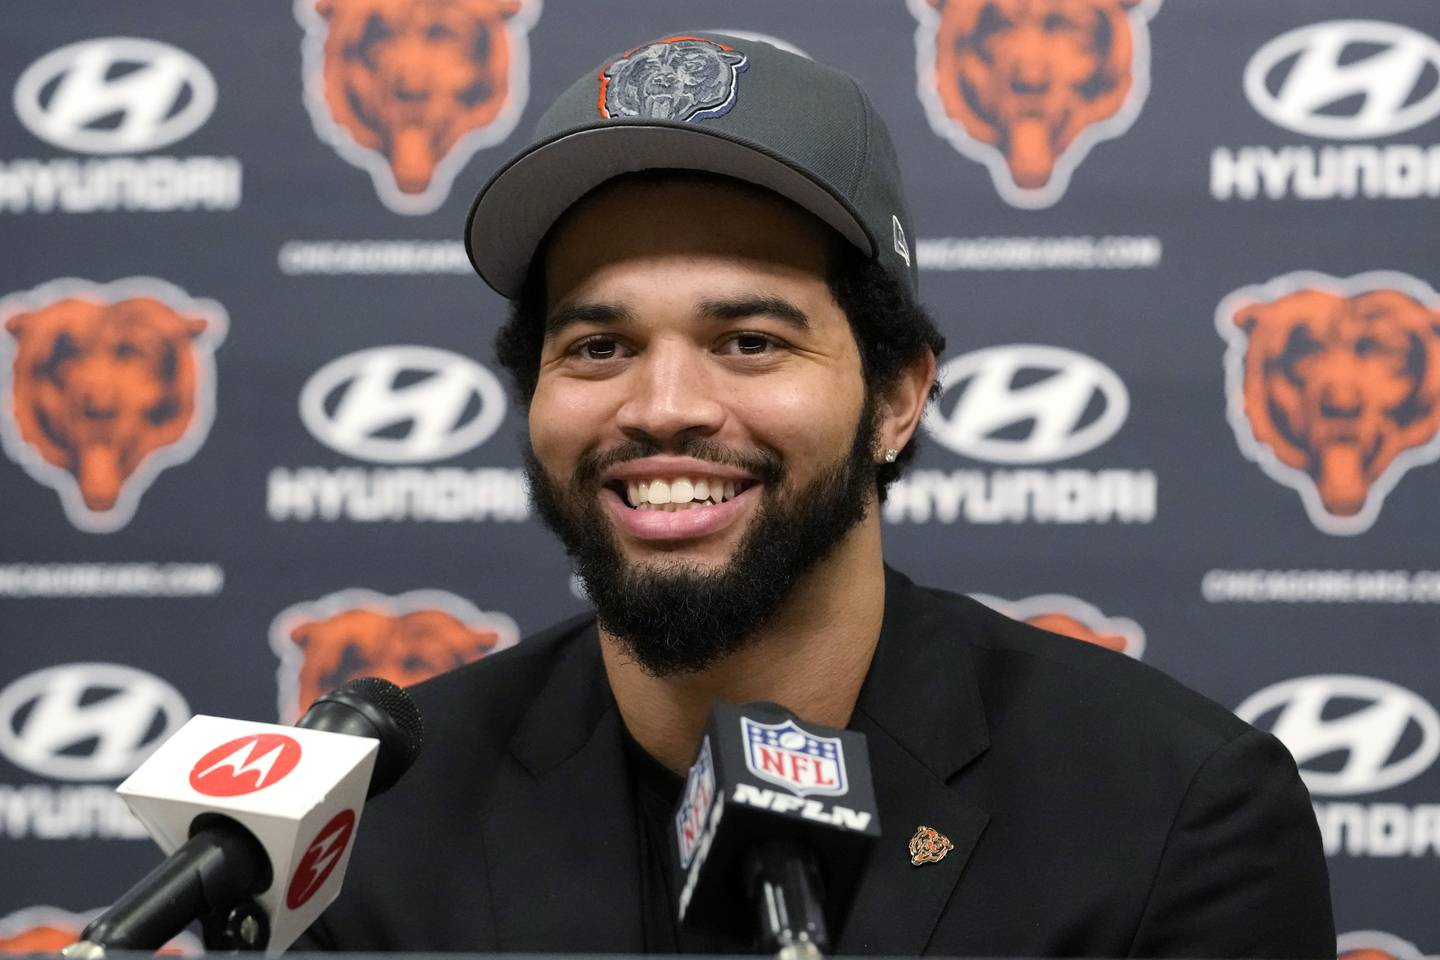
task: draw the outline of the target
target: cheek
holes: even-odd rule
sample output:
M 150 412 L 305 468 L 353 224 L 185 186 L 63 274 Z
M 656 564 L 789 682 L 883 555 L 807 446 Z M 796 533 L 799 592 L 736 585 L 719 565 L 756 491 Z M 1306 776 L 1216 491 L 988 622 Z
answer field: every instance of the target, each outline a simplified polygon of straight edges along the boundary
M 786 458 L 803 457 L 829 462 L 850 446 L 863 400 L 863 392 L 859 386 L 840 386 L 832 378 L 817 382 L 780 385 L 733 402 L 732 409 L 758 443 L 774 449 Z
M 528 418 L 529 434 L 535 454 L 550 471 L 565 473 L 585 451 L 603 442 L 605 425 L 614 421 L 613 412 L 597 391 L 558 388 L 541 380 L 532 399 Z

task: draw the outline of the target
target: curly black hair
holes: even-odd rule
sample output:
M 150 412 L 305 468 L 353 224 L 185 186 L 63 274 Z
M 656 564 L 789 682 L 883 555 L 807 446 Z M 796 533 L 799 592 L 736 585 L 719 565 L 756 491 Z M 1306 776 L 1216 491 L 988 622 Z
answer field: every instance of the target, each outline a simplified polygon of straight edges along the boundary
M 927 311 L 910 297 L 901 283 L 875 260 L 868 257 L 836 234 L 830 254 L 826 282 L 835 300 L 848 319 L 860 351 L 865 385 L 873 396 L 896 386 L 904 370 L 927 351 L 938 357 L 946 343 Z M 496 334 L 494 348 L 497 360 L 511 375 L 516 401 L 527 410 L 536 388 L 544 334 L 546 310 L 542 244 L 518 299 L 512 301 L 507 321 Z M 892 463 L 877 464 L 876 477 L 877 493 L 883 503 L 887 489 L 914 457 L 918 447 L 918 430 Z M 931 385 L 931 400 L 938 395 L 938 385 Z

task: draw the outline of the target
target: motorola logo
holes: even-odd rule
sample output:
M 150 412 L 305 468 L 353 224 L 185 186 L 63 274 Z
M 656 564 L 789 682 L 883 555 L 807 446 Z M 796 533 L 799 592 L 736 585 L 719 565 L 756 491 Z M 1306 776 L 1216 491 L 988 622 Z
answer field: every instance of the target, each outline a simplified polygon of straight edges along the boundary
M 50 667 L 28 674 L 0 690 L 0 753 L 14 764 L 43 777 L 75 781 L 113 780 L 127 776 L 162 742 L 189 718 L 189 708 L 183 697 L 168 683 L 144 671 L 124 665 L 101 663 L 76 663 Z
M 286 905 L 290 910 L 297 910 L 310 900 L 324 885 L 341 861 L 352 837 L 357 819 L 354 810 L 345 809 L 328 821 L 302 855 L 287 890 Z
M 1113 437 L 1125 422 L 1129 409 L 1129 394 L 1119 377 L 1107 366 L 1083 354 L 1053 346 L 1022 344 L 985 348 L 946 362 L 937 374 L 942 392 L 939 408 L 925 422 L 928 434 L 951 451 L 979 460 L 1012 465 L 1048 463 L 1068 459 L 1097 448 Z
M 300 762 L 303 750 L 294 738 L 279 733 L 258 733 L 231 740 L 210 750 L 196 762 L 189 776 L 190 787 L 207 796 L 230 797 L 250 794 L 272 785 L 287 776 Z
M 345 355 L 320 368 L 305 385 L 300 395 L 300 415 L 307 428 L 321 442 L 332 449 L 357 459 L 386 464 L 424 463 L 457 456 L 487 441 L 504 417 L 505 399 L 502 385 L 490 371 L 466 357 L 436 348 L 409 345 L 372 348 Z
M 189 136 L 207 121 L 216 105 L 216 80 L 197 58 L 173 46 L 149 39 L 113 37 L 73 43 L 44 55 L 21 74 L 14 90 L 14 106 L 19 119 L 36 137 L 67 151 L 95 154 L 127 154 L 156 150 Z
M 1274 734 L 1290 750 L 1310 791 L 1317 796 L 1348 796 L 1378 792 L 1404 783 L 1426 771 L 1440 754 L 1440 716 L 1432 705 L 1408 689 L 1388 681 L 1354 675 L 1319 675 L 1292 679 L 1267 687 L 1248 698 L 1235 711 L 1243 719 Z
M 1313 24 L 1283 33 L 1262 46 L 1251 58 L 1244 72 L 1244 90 L 1253 107 L 1265 118 L 1282 127 L 1311 137 L 1345 140 L 1373 139 L 1397 134 L 1425 124 L 1440 114 L 1440 42 L 1416 30 L 1388 22 L 1367 20 L 1340 20 Z

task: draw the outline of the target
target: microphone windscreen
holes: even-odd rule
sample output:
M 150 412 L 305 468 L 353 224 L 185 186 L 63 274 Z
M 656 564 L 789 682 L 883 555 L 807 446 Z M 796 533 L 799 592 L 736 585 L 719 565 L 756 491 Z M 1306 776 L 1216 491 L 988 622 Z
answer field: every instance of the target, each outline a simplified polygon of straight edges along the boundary
M 390 680 L 378 677 L 362 677 L 348 682 L 316 699 L 296 725 L 305 728 L 369 737 L 378 740 L 380 745 L 368 796 L 373 797 L 392 787 L 416 760 L 423 743 L 423 722 L 418 708 L 408 693 Z

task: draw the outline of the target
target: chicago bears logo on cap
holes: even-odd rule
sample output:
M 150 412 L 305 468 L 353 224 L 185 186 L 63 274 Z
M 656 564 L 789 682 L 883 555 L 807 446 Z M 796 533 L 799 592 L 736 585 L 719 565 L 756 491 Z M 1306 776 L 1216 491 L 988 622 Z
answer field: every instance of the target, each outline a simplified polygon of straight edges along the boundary
M 317 697 L 353 678 L 376 675 L 406 687 L 515 644 L 520 636 L 514 620 L 502 613 L 481 611 L 468 601 L 442 590 L 419 590 L 392 597 L 361 589 L 350 589 L 288 608 L 273 620 L 270 639 L 272 649 L 279 658 L 279 715 L 282 722 L 294 722 Z
M 640 117 L 659 120 L 688 121 L 717 117 L 729 112 L 736 102 L 738 74 L 747 69 L 748 61 L 745 55 L 724 44 L 698 37 L 681 36 L 663 39 L 634 49 L 604 67 L 599 76 L 599 112 L 606 118 Z
M 1426 284 L 1405 274 L 1379 271 L 1343 279 L 1307 272 L 1291 273 L 1262 286 L 1241 288 L 1224 299 L 1217 310 L 1216 326 L 1229 345 L 1225 355 L 1229 418 L 1242 451 L 1274 479 L 1299 491 L 1311 521 L 1323 532 L 1346 535 L 1360 534 L 1374 525 L 1386 496 L 1410 468 L 1440 458 L 1440 296 Z
M 437 209 L 447 197 L 454 177 L 479 149 L 499 143 L 513 130 L 526 100 L 529 70 L 527 32 L 539 16 L 540 0 L 296 0 L 295 14 L 306 31 L 304 62 L 306 103 L 318 134 L 347 160 L 370 173 L 382 203 L 399 214 L 425 214 Z
M 967 156 L 988 166 L 997 190 L 1007 203 L 1024 209 L 1051 206 L 1064 194 L 1073 171 L 1094 143 L 1121 135 L 1134 120 L 1149 90 L 1148 20 L 1159 0 L 908 0 L 919 23 L 916 36 L 918 93 L 934 130 Z
M 137 276 L 102 286 L 68 278 L 0 300 L 0 323 L 9 336 L 0 333 L 0 437 L 8 454 L 36 479 L 58 491 L 69 520 L 81 530 L 110 533 L 131 520 L 143 492 L 165 467 L 187 461 L 205 440 L 213 417 L 215 387 L 214 350 L 226 332 L 227 315 L 215 301 L 193 299 L 167 282 Z

